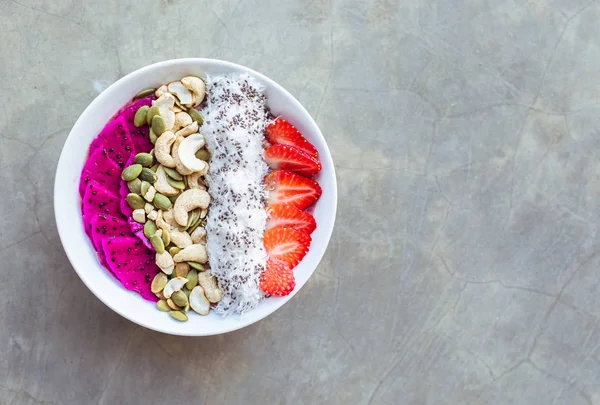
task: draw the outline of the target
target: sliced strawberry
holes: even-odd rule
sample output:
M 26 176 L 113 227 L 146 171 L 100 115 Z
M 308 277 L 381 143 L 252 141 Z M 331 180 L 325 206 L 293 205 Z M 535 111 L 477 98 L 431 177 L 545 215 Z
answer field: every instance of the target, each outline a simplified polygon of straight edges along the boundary
M 267 139 L 274 144 L 280 144 L 293 146 L 307 153 L 316 157 L 318 154 L 317 149 L 309 142 L 305 138 L 297 129 L 284 119 L 279 118 L 267 127 L 266 132 Z
M 321 169 L 321 162 L 314 156 L 310 155 L 295 147 L 287 145 L 276 144 L 269 147 L 265 153 L 265 159 L 268 165 L 273 169 L 286 169 L 307 177 L 310 177 L 318 173 Z
M 314 203 L 322 195 L 322 189 L 316 181 L 309 179 L 286 170 L 275 170 L 267 175 L 264 180 L 266 188 L 269 192 L 268 201 L 268 205 L 281 204 L 286 204 L 291 205 L 301 210 L 305 209 Z
M 268 217 L 266 225 L 267 229 L 278 227 L 289 227 L 305 233 L 310 234 L 316 229 L 316 223 L 314 217 L 309 213 L 303 211 L 290 205 L 284 204 L 276 204 L 267 208 Z
M 267 260 L 266 269 L 261 276 L 260 285 L 261 290 L 267 294 L 277 296 L 285 296 L 292 292 L 295 287 L 295 277 L 292 269 L 286 262 L 274 259 L 276 260 Z
M 296 230 L 292 228 L 273 228 L 266 231 L 263 236 L 263 240 L 266 251 L 270 259 L 279 259 L 285 261 L 292 268 L 298 264 L 307 253 L 312 239 L 308 234 Z

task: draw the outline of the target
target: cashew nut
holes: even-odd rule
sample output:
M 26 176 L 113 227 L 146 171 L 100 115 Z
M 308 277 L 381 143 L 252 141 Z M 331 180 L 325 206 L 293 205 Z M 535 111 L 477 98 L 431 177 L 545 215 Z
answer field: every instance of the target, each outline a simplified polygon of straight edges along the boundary
M 159 96 L 156 100 L 152 101 L 152 106 L 154 106 L 158 107 L 161 112 L 164 111 L 169 110 L 174 107 L 175 102 L 175 98 L 172 94 L 168 92 L 165 92 Z
M 170 231 L 172 229 L 171 225 L 166 222 L 163 218 L 163 211 L 159 209 L 155 223 L 159 229 Z
M 158 99 L 159 98 L 164 94 L 168 92 L 168 89 L 166 85 L 162 85 L 155 91 L 155 95 Z
M 174 131 L 178 131 L 180 129 L 192 124 L 193 121 L 190 115 L 186 112 L 178 112 L 175 114 L 175 118 Z
M 193 172 L 186 168 L 181 162 L 179 158 L 179 149 L 180 145 L 184 138 L 180 136 L 177 136 L 175 142 L 173 143 L 172 150 L 172 155 L 175 162 L 175 167 L 178 172 L 183 175 L 188 175 L 193 173 Z
M 198 124 L 195 120 L 194 122 L 176 132 L 176 136 L 179 137 L 185 137 L 187 136 L 198 132 Z
M 147 214 L 148 214 L 154 210 L 154 206 L 153 205 L 149 203 L 145 203 L 144 209 L 146 213 Z
M 185 111 L 177 105 L 176 105 L 170 110 L 177 114 L 179 112 Z
M 176 139 L 175 134 L 171 131 L 166 131 L 160 135 L 156 141 L 154 150 L 156 160 L 165 167 L 174 168 L 176 163 L 171 155 L 171 148 Z
M 210 201 L 210 196 L 206 191 L 198 189 L 190 189 L 185 191 L 179 196 L 175 202 L 173 210 L 174 212 L 174 217 L 178 224 L 186 227 L 188 219 L 188 212 L 197 208 L 208 208 Z
M 222 297 L 223 293 L 218 287 L 216 278 L 209 271 L 205 271 L 198 274 L 198 284 L 204 288 L 205 295 L 211 303 L 217 303 Z
M 180 291 L 188 280 L 187 278 L 181 277 L 177 277 L 170 280 L 169 281 L 164 288 L 163 293 L 166 298 L 170 298 L 173 293 L 177 291 Z
M 192 232 L 191 237 L 191 239 L 194 244 L 202 244 L 206 245 L 206 240 L 207 232 L 205 228 L 201 226 L 199 226 Z
M 174 244 L 178 247 L 182 249 L 187 247 L 193 244 L 192 238 L 191 237 L 188 233 L 184 231 L 182 232 L 176 229 L 170 231 L 171 241 Z
M 199 171 L 201 172 L 196 172 L 188 176 L 187 181 L 188 179 L 188 187 L 191 189 L 197 189 L 206 190 L 206 187 L 203 182 L 201 178 L 201 176 L 207 174 L 203 171 Z M 206 173 L 208 170 L 208 163 L 206 166 Z
M 143 196 L 146 201 L 151 202 L 152 202 L 156 193 L 156 189 L 152 186 L 150 186 L 147 191 Z
M 208 259 L 206 246 L 199 244 L 194 244 L 185 248 L 175 255 L 172 259 L 176 262 L 189 262 L 191 261 L 201 263 L 206 263 Z
M 169 253 L 165 251 L 161 254 L 156 253 L 156 258 L 155 260 L 156 264 L 164 273 L 168 275 L 172 274 L 175 265 L 173 259 Z
M 200 133 L 191 135 L 183 140 L 180 145 L 178 155 L 181 162 L 186 168 L 194 172 L 199 172 L 207 169 L 207 163 L 199 159 L 195 156 L 196 152 L 202 148 L 205 144 L 204 138 Z
M 173 208 L 170 209 L 166 211 L 163 211 L 163 217 L 164 221 L 173 227 L 177 227 L 179 226 L 177 222 L 175 221 L 174 217 L 174 213 Z
M 155 210 L 152 210 L 151 212 L 147 214 L 148 219 L 155 221 L 157 218 L 157 214 L 159 213 Z
M 157 178 L 156 182 L 154 184 L 155 189 L 160 193 L 166 196 L 174 196 L 179 194 L 179 190 L 173 187 L 168 183 L 167 179 L 167 175 L 163 167 L 159 165 L 156 172 Z
M 173 111 L 164 109 L 163 107 L 160 108 L 160 115 L 163 119 L 165 123 L 165 127 L 167 131 L 169 131 L 173 130 L 175 122 L 175 114 Z
M 175 82 L 169 83 L 167 87 L 170 93 L 176 95 L 180 102 L 185 105 L 192 103 L 192 95 L 191 91 L 184 86 L 181 82 L 177 81 Z
M 195 93 L 192 93 L 192 105 L 186 107 L 196 107 L 200 105 L 204 99 L 205 98 L 200 96 Z
M 143 224 L 146 222 L 145 219 L 145 210 L 142 208 L 134 210 L 133 209 L 132 216 L 133 220 L 139 223 Z
M 210 303 L 205 295 L 204 288 L 199 285 L 194 287 L 191 292 L 189 298 L 189 302 L 191 309 L 201 315 L 208 315 L 210 310 Z
M 181 79 L 181 83 L 187 88 L 193 92 L 193 106 L 195 107 L 203 101 L 205 96 L 206 88 L 204 81 L 198 77 L 189 76 Z

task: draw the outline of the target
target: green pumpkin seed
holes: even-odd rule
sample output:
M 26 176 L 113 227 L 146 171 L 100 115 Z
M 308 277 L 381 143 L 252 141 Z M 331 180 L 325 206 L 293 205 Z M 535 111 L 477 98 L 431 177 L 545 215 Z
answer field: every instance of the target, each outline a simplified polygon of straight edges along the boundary
M 188 188 L 188 176 L 184 176 L 183 179 L 186 189 Z
M 209 162 L 210 160 L 210 154 L 205 148 L 198 150 L 195 155 L 197 158 L 206 162 Z
M 204 121 L 202 114 L 194 108 L 191 108 L 187 109 L 187 112 L 193 120 L 197 122 L 199 126 L 202 126 Z
M 152 107 L 150 107 L 147 113 L 146 119 L 146 123 L 149 125 L 151 125 L 153 117 L 160 114 L 160 110 L 158 107 L 154 106 Z
M 140 190 L 140 194 L 145 196 L 151 186 L 151 184 L 150 183 L 146 181 L 142 181 L 141 183 Z
M 205 271 L 205 267 L 201 263 L 195 262 L 187 262 L 189 266 L 193 269 L 200 271 Z M 188 279 L 189 281 L 189 278 Z
M 138 177 L 141 173 L 143 168 L 140 164 L 134 164 L 124 169 L 121 176 L 123 180 L 127 181 L 131 181 Z
M 155 183 L 157 179 L 157 175 L 149 168 L 142 168 L 142 169 L 139 174 L 139 178 L 143 181 L 145 181 L 151 184 Z M 143 166 L 139 165 L 137 166 L 141 167 Z
M 164 196 L 164 195 L 157 192 L 154 197 L 153 202 L 155 206 L 164 211 L 165 211 L 169 210 L 172 206 L 172 204 L 168 197 Z
M 168 199 L 170 200 L 172 204 L 176 204 L 175 203 L 180 194 L 177 195 L 168 197 L 170 198 Z
M 155 89 L 153 88 L 149 88 L 139 92 L 135 97 L 136 99 L 145 97 L 155 93 Z
M 181 308 L 174 303 L 170 297 L 168 300 L 167 298 L 167 303 L 169 307 L 173 310 L 180 310 Z
M 145 207 L 145 200 L 139 195 L 134 193 L 130 193 L 126 196 L 126 200 L 128 204 L 133 210 L 142 209 Z
M 169 249 L 169 253 L 172 255 L 170 256 L 174 256 L 181 251 L 181 249 L 177 247 L 172 247 Z
M 164 253 L 164 244 L 160 236 L 159 236 L 155 233 L 155 234 L 150 236 L 149 239 L 151 244 L 157 253 L 161 254 Z
M 185 293 L 181 291 L 177 291 L 171 295 L 171 298 L 175 304 L 181 307 L 184 307 L 187 303 L 188 305 L 188 299 Z
M 152 144 L 155 144 L 158 138 L 154 132 L 153 132 L 151 128 L 150 127 L 149 136 L 150 140 Z
M 150 220 L 149 220 L 145 223 L 144 228 L 144 235 L 148 238 L 149 238 L 157 232 L 157 227 L 154 221 Z
M 181 190 L 184 190 L 186 187 L 185 183 L 182 181 L 178 181 L 171 178 L 167 176 L 166 178 L 169 185 L 170 185 L 174 188 Z
M 140 164 L 144 167 L 151 167 L 154 161 L 154 160 L 153 156 L 149 153 L 138 153 L 135 157 L 134 159 L 134 163 Z
M 146 124 L 146 118 L 149 108 L 148 106 L 141 106 L 136 112 L 134 118 L 134 126 L 139 128 L 140 127 Z
M 187 303 L 183 309 L 184 313 L 186 314 L 188 313 L 190 308 L 189 302 L 188 300 L 188 305 Z
M 163 229 L 163 231 L 161 235 L 161 239 L 163 240 L 164 246 L 168 246 L 170 244 L 171 240 L 170 236 L 170 232 L 165 229 Z
M 177 172 L 177 170 L 172 168 L 164 167 L 163 168 L 164 170 L 168 177 L 169 177 L 175 180 L 181 181 L 183 178 L 183 176 Z
M 134 179 L 134 180 L 127 182 L 127 186 L 130 192 L 138 194 L 141 194 L 141 187 L 142 181 L 138 178 Z
M 190 228 L 194 228 L 195 229 L 199 225 L 202 220 L 202 219 L 199 214 L 199 216 L 198 219 L 193 223 L 192 224 Z M 192 233 L 190 232 L 189 232 L 190 234 Z
M 198 219 L 199 215 L 198 211 L 196 210 L 194 210 L 188 213 L 188 220 L 186 228 L 188 228 Z
M 159 300 L 156 305 L 159 310 L 163 312 L 170 312 L 171 310 L 171 309 L 168 305 L 166 300 Z
M 156 274 L 151 284 L 151 291 L 155 294 L 156 294 L 162 291 L 166 285 L 168 281 L 167 277 L 164 273 L 160 272 L 160 273 Z
M 187 277 L 188 281 L 185 285 L 186 288 L 191 291 L 198 283 L 198 274 L 196 269 L 192 268 L 188 273 Z
M 187 315 L 184 312 L 172 310 L 170 312 L 169 310 L 169 315 L 176 320 L 181 322 L 185 322 L 189 320 L 188 319 Z
M 198 226 L 201 220 L 199 217 L 195 220 L 195 221 L 191 223 L 189 227 L 188 226 L 186 231 L 191 235 L 193 232 Z
M 162 135 L 166 130 L 166 124 L 164 120 L 164 118 L 159 115 L 155 115 L 152 119 L 152 128 L 155 134 L 158 136 Z

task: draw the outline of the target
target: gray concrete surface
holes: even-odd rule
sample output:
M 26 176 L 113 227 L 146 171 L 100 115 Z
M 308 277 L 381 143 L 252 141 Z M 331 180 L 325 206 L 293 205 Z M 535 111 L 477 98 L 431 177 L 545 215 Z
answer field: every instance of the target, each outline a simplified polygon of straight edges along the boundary
M 0 270 L 0 404 L 346 404 L 467 405 L 549 404 L 600 405 L 600 249 L 598 213 L 600 209 L 600 2 L 585 0 L 147 0 L 0 0 L 0 75 L 4 87 L 0 131 Z M 330 144 L 338 172 L 340 198 L 337 224 L 329 250 L 313 278 L 296 298 L 270 318 L 238 332 L 204 339 L 170 337 L 142 329 L 113 313 L 89 293 L 70 267 L 57 238 L 52 202 L 54 169 L 65 137 L 81 111 L 103 88 L 130 71 L 155 61 L 184 56 L 216 57 L 244 64 L 271 76 L 297 96 L 317 120 Z

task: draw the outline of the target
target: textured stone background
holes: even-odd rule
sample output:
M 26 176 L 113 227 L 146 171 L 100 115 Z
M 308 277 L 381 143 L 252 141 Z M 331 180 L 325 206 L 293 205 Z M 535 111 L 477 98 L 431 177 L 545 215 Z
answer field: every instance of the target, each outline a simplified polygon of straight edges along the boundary
M 598 214 L 600 206 L 600 105 L 600 2 L 585 0 L 101 0 L 0 0 L 0 74 L 4 88 L 0 128 L 0 270 L 0 405 L 117 404 L 467 404 L 549 404 L 600 405 L 600 307 Z M 54 170 L 63 142 L 81 111 L 101 90 L 125 74 L 152 62 L 183 56 L 215 57 L 244 64 L 271 76 L 298 97 L 320 124 L 336 161 L 340 197 L 337 223 L 327 255 L 311 280 L 297 297 L 270 318 L 240 331 L 218 337 L 198 339 L 171 337 L 142 329 L 116 315 L 88 292 L 71 268 L 57 238 L 52 202 Z

